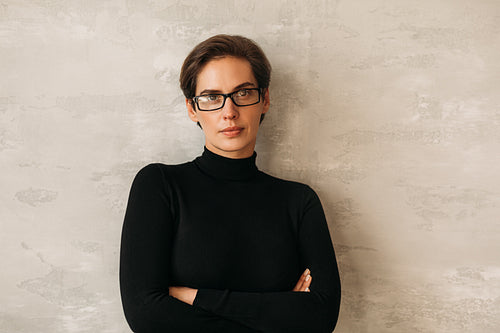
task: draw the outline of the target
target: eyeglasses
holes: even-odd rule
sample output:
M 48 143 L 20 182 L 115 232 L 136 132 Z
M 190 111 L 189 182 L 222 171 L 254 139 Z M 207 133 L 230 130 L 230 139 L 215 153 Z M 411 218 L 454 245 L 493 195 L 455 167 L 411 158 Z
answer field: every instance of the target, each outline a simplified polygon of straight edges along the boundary
M 236 106 L 248 106 L 258 104 L 260 101 L 261 92 L 261 88 L 244 88 L 228 94 L 209 94 L 197 96 L 193 97 L 192 99 L 196 104 L 200 111 L 213 111 L 218 110 L 224 107 L 227 98 L 229 97 Z

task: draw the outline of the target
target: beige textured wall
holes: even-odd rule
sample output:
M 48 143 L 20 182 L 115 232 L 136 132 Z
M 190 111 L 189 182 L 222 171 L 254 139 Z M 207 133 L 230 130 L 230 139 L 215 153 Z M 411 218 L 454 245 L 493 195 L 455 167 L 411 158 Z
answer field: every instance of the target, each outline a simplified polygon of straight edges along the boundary
M 129 332 L 121 311 L 117 278 L 119 241 L 125 205 L 132 178 L 140 167 L 151 162 L 176 163 L 192 159 L 202 151 L 203 133 L 187 118 L 177 80 L 182 60 L 196 43 L 215 33 L 244 34 L 260 42 L 275 67 L 271 90 L 272 108 L 263 124 L 257 149 L 259 166 L 272 174 L 309 183 L 319 192 L 326 211 L 341 268 L 343 299 L 337 332 L 500 332 L 500 91 L 500 2 L 496 0 L 379 0 L 239 1 L 47 0 L 41 1 L 0 0 L 0 263 L 0 332 Z

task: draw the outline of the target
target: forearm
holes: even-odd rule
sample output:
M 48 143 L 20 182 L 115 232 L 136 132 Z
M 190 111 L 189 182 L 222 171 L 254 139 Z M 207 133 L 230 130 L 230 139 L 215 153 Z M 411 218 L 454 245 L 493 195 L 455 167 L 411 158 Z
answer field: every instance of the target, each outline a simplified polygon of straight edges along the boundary
M 137 333 L 152 333 L 156 332 L 166 333 L 170 332 L 181 333 L 197 333 L 201 332 L 214 333 L 255 333 L 255 330 L 251 329 L 233 321 L 228 320 L 199 308 L 194 307 L 162 293 L 151 293 L 142 300 L 144 304 L 135 304 L 124 302 L 125 315 L 132 330 Z
M 199 289 L 194 305 L 228 319 L 237 321 L 258 330 L 265 332 L 319 332 L 330 333 L 336 325 L 340 301 L 340 287 L 328 293 L 312 291 L 308 293 L 304 292 L 286 292 L 256 293 L 236 292 L 207 289 Z
M 208 318 L 207 314 L 180 301 L 163 293 L 151 292 L 148 296 L 140 297 L 135 301 L 128 301 L 126 297 L 122 296 L 125 316 L 130 327 L 133 331 L 138 333 L 145 332 L 196 332 L 203 327 L 204 321 Z
M 198 297 L 198 290 L 186 287 L 173 286 L 169 288 L 170 295 L 189 305 L 193 305 L 196 298 L 196 307 L 204 309 L 217 315 L 263 331 L 309 332 L 332 332 L 338 310 L 338 301 L 333 306 L 333 311 L 328 311 L 329 306 L 328 300 L 335 302 L 339 298 L 334 295 L 329 297 L 325 294 L 314 293 L 314 297 L 306 297 L 298 296 L 299 293 L 308 294 L 312 279 L 309 269 L 306 269 L 291 292 L 285 293 L 276 292 L 266 293 L 233 292 L 209 289 L 202 289 Z M 327 327 L 325 331 L 322 326 Z

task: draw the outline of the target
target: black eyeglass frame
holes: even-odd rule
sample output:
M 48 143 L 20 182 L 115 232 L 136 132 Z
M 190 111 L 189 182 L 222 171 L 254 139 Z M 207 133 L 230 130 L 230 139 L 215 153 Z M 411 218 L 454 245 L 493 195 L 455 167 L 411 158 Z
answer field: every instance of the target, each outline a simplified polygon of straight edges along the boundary
M 225 105 L 226 99 L 230 98 L 235 105 L 240 107 L 249 106 L 257 104 L 261 102 L 261 96 L 265 88 L 244 88 L 240 89 L 237 89 L 239 90 L 226 94 L 207 94 L 196 96 L 191 99 L 196 105 L 199 111 L 207 112 L 214 111 L 222 109 Z M 237 93 L 242 90 L 255 90 L 259 91 L 258 97 L 259 97 L 258 101 L 254 103 L 250 104 L 241 105 L 234 101 L 233 95 Z M 211 95 L 221 96 L 225 97 L 221 106 L 215 109 L 208 109 L 210 110 L 200 108 L 198 101 L 199 98 L 205 96 L 213 96 Z

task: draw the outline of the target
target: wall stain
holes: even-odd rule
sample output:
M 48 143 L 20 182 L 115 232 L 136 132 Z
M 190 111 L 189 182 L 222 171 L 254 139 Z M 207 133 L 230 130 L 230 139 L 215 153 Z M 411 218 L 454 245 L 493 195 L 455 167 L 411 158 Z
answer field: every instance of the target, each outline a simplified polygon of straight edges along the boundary
M 437 60 L 435 55 L 431 53 L 427 53 L 423 54 L 420 54 L 404 56 L 387 56 L 383 55 L 375 56 L 371 55 L 361 60 L 350 66 L 353 69 L 363 70 L 367 70 L 375 68 L 394 68 L 394 67 L 426 69 L 435 67 Z
M 384 309 L 385 327 L 397 331 L 403 328 L 418 332 L 429 332 L 429 327 L 433 327 L 435 332 L 453 331 L 484 332 L 492 331 L 498 323 L 491 319 L 499 314 L 498 308 L 495 307 L 499 299 L 462 298 L 457 300 L 447 300 L 437 296 L 425 293 L 421 290 L 416 290 L 405 296 L 406 302 L 397 301 L 391 306 Z M 384 308 L 384 304 L 376 304 L 380 307 Z M 404 291 L 406 294 L 410 291 Z
M 40 204 L 47 203 L 56 200 L 58 196 L 58 192 L 45 189 L 38 189 L 30 188 L 25 190 L 17 192 L 14 196 L 21 202 L 27 204 L 34 207 L 38 206 Z
M 93 253 L 97 252 L 102 249 L 102 245 L 100 243 L 89 241 L 83 241 L 79 240 L 77 241 L 73 241 L 72 244 L 74 247 L 86 253 Z
M 0 329 L 2 333 L 28 333 L 39 332 L 62 333 L 66 333 L 52 317 L 28 316 L 18 309 L 18 311 L 10 313 L 0 312 Z
M 361 180 L 367 177 L 366 171 L 358 166 L 356 163 L 346 162 L 340 162 L 335 168 L 325 169 L 318 171 L 323 175 L 328 178 L 335 179 L 345 184 L 349 184 L 353 182 Z
M 171 24 L 166 24 L 159 27 L 155 32 L 159 40 L 166 42 L 172 41 L 173 39 L 178 40 L 191 40 L 193 35 L 200 35 L 205 32 L 205 28 L 200 26 L 194 25 L 180 25 L 176 23 L 169 23 Z
M 130 93 L 130 94 L 106 96 L 104 95 L 95 95 L 83 94 L 80 96 L 70 96 L 58 97 L 56 100 L 56 106 L 73 114 L 79 118 L 85 117 L 87 115 L 103 112 L 111 112 L 128 113 L 133 112 L 144 113 L 169 112 L 170 108 L 156 100 L 147 98 L 137 93 Z
M 350 252 L 355 251 L 362 251 L 377 252 L 378 250 L 374 248 L 362 246 L 353 246 L 341 244 L 335 244 L 335 246 L 336 254 L 341 257 Z
M 393 144 L 399 142 L 414 142 L 426 145 L 436 145 L 449 138 L 448 132 L 441 129 L 429 130 L 425 130 L 406 128 L 402 127 L 398 128 L 393 128 L 393 126 L 386 126 L 386 129 L 378 130 L 365 130 L 355 129 L 343 134 L 332 136 L 332 139 L 340 141 L 348 148 L 355 147 L 361 145 L 365 145 L 377 143 L 384 143 Z
M 398 27 L 395 31 L 407 33 L 409 38 L 417 42 L 421 43 L 424 47 L 428 48 L 445 50 L 446 52 L 450 52 L 454 50 L 465 52 L 469 52 L 471 48 L 473 37 L 473 32 L 458 28 L 451 28 L 439 26 L 420 26 L 407 23 L 400 23 Z M 389 30 L 388 32 L 393 32 Z
M 51 320 L 53 323 L 57 323 L 58 328 L 57 332 L 79 332 L 88 327 L 98 330 L 105 327 L 103 320 L 103 314 L 99 312 L 97 305 L 101 304 L 106 301 L 100 293 L 88 291 L 86 283 L 82 281 L 81 273 L 76 272 L 72 272 L 62 267 L 53 264 L 46 260 L 42 254 L 36 251 L 25 242 L 21 242 L 21 247 L 25 250 L 33 253 L 49 270 L 45 275 L 38 277 L 24 280 L 18 283 L 17 287 L 40 297 L 50 304 L 59 307 L 60 311 L 59 315 Z M 79 243 L 84 245 L 84 251 L 89 250 L 89 244 L 91 253 L 96 244 L 84 243 Z
M 362 215 L 358 208 L 354 199 L 350 198 L 345 198 L 345 199 L 333 202 L 326 202 L 324 205 L 325 213 L 329 218 L 329 219 L 336 228 L 346 228 L 351 227 L 357 223 L 361 219 Z
M 494 207 L 498 207 L 500 195 L 483 190 L 468 188 L 461 188 L 453 186 L 427 186 L 413 185 L 401 183 L 396 186 L 403 187 L 406 191 L 407 198 L 405 202 L 412 208 L 416 215 L 420 216 L 424 221 L 419 225 L 424 230 L 433 231 L 437 224 L 442 224 L 448 221 L 466 221 L 478 215 L 482 209 Z
M 96 171 L 91 174 L 90 179 L 94 183 L 97 194 L 105 200 L 112 212 L 118 215 L 122 215 L 125 210 L 127 201 L 127 194 L 130 188 L 130 183 L 137 172 L 144 166 L 150 162 L 143 161 L 135 161 L 133 162 L 127 162 L 119 163 L 113 166 L 108 170 Z

